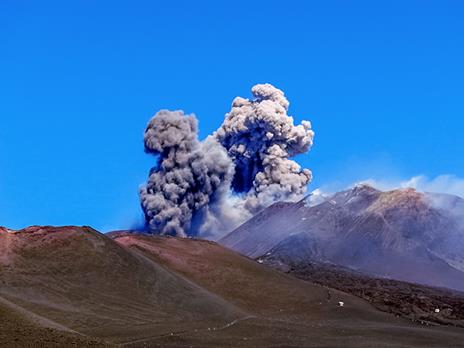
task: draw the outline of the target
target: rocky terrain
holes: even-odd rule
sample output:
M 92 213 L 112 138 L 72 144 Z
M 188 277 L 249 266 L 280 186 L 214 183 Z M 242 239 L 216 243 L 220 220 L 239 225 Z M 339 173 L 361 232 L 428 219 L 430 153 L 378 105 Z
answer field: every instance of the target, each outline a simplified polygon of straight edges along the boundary
M 380 310 L 398 316 L 426 325 L 449 325 L 464 328 L 464 293 L 443 288 L 438 288 L 383 278 L 375 278 L 368 275 L 335 265 L 312 262 L 306 262 L 292 263 L 287 260 L 277 258 L 271 255 L 266 255 L 256 260 L 258 262 L 280 270 L 301 279 L 330 288 L 337 289 L 364 299 Z
M 359 185 L 351 189 L 335 194 L 319 204 L 313 206 L 310 200 L 306 199 L 296 203 L 278 203 L 266 209 L 220 240 L 220 243 L 243 254 L 254 258 L 268 253 L 293 264 L 313 262 L 333 264 L 359 271 L 374 277 L 393 279 L 460 290 L 464 290 L 464 223 L 464 200 L 454 196 L 420 193 L 410 189 L 382 192 L 367 185 Z
M 2 346 L 11 347 L 59 346 L 180 347 L 442 347 L 460 347 L 464 339 L 464 329 L 444 326 L 428 326 L 381 312 L 368 302 L 350 294 L 298 279 L 275 270 L 209 241 L 151 236 L 129 233 L 101 234 L 88 227 L 36 227 L 15 231 L 0 229 L 0 309 Z

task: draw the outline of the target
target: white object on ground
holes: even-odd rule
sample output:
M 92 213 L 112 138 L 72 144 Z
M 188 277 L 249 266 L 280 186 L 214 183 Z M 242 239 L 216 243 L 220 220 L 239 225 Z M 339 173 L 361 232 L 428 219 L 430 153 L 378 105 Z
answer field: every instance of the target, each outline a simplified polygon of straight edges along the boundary
M 344 302 L 340 301 L 338 303 L 340 307 L 343 307 L 344 306 Z

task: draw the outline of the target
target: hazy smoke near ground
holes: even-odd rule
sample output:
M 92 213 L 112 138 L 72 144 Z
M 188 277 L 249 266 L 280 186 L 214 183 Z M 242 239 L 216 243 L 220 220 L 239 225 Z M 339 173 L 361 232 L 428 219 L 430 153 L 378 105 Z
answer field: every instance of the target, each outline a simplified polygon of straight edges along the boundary
M 301 125 L 295 125 L 292 117 L 287 114 L 289 103 L 282 92 L 268 83 L 252 87 L 253 100 L 236 97 L 221 127 L 211 136 L 202 141 L 198 141 L 198 123 L 194 115 L 186 115 L 181 111 L 160 111 L 152 118 L 145 131 L 145 151 L 157 156 L 157 165 L 152 169 L 147 183 L 140 191 L 141 204 L 144 211 L 149 230 L 155 233 L 183 236 L 201 236 L 211 238 L 228 231 L 258 211 L 279 200 L 293 200 L 301 197 L 311 179 L 311 171 L 302 168 L 290 157 L 307 152 L 312 145 L 314 134 L 308 121 L 303 121 Z

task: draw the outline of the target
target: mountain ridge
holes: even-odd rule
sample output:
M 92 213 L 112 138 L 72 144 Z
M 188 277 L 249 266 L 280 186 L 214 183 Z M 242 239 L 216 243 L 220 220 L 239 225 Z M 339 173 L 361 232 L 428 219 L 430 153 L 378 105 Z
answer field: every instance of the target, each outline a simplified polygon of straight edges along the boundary
M 314 205 L 308 204 L 308 200 L 269 207 L 218 241 L 222 244 L 250 257 L 257 258 L 267 253 L 280 254 L 285 258 L 296 262 L 300 258 L 322 262 L 327 262 L 366 272 L 371 275 L 457 289 L 464 289 L 464 255 L 458 251 L 464 250 L 464 228 L 461 219 L 464 214 L 464 200 L 458 197 L 447 195 L 421 193 L 411 189 L 395 190 L 383 192 L 368 185 L 358 185 L 350 189 L 334 194 L 321 203 Z

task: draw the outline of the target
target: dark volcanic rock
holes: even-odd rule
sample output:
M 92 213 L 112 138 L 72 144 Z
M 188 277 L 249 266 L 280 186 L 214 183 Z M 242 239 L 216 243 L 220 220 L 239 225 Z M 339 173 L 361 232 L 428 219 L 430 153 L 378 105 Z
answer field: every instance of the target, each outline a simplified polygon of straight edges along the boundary
M 298 278 L 327 287 L 328 289 L 337 289 L 354 295 L 364 299 L 380 310 L 386 312 L 425 324 L 437 324 L 464 327 L 464 293 L 441 288 L 437 288 L 394 280 L 372 277 L 365 274 L 335 265 L 304 261 L 294 262 L 280 259 L 273 254 L 257 259 L 262 263 L 285 272 Z

